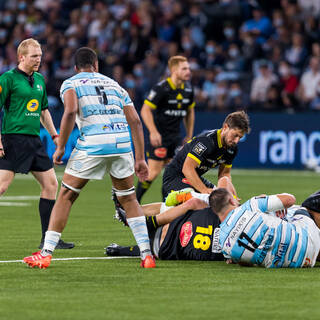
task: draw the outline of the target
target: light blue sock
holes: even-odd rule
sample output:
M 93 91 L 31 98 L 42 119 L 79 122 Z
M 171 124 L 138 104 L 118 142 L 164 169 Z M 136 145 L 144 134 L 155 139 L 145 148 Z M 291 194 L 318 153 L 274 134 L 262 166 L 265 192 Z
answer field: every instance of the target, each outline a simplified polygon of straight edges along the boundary
M 141 258 L 144 259 L 147 255 L 151 255 L 150 243 L 146 224 L 146 220 L 144 216 L 140 216 L 138 217 L 128 218 L 127 221 L 130 228 L 135 238 L 136 242 L 139 247 L 141 254 Z

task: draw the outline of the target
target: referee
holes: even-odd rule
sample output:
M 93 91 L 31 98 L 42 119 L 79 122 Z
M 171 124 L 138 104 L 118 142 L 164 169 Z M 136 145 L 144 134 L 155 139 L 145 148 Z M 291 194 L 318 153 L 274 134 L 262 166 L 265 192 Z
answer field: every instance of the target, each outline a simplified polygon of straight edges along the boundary
M 13 180 L 16 172 L 26 174 L 31 172 L 40 185 L 41 191 L 39 204 L 39 208 L 42 231 L 42 236 L 39 248 L 42 248 L 44 239 L 48 226 L 52 209 L 54 204 L 58 185 L 52 162 L 49 158 L 40 140 L 40 122 L 44 126 L 51 136 L 55 144 L 57 143 L 58 135 L 53 123 L 48 107 L 48 102 L 44 78 L 38 71 L 40 65 L 42 53 L 40 45 L 36 40 L 30 38 L 21 42 L 17 49 L 18 63 L 18 67 L 9 71 L 0 76 L 0 110 L 4 107 L 4 114 L 2 122 L 0 140 L 0 196 L 4 194 Z M 66 243 L 61 240 L 58 246 L 61 249 L 67 249 L 75 247 L 73 243 Z
M 136 192 L 139 203 L 143 195 L 149 188 L 161 171 L 164 166 L 172 159 L 178 146 L 180 146 L 182 141 L 180 134 L 180 127 L 182 119 L 186 130 L 186 136 L 183 141 L 184 143 L 192 138 L 193 134 L 195 117 L 194 110 L 195 103 L 193 90 L 188 82 L 191 76 L 190 66 L 186 58 L 182 56 L 174 56 L 169 59 L 168 64 L 170 75 L 166 80 L 161 81 L 153 87 L 143 105 L 141 111 L 141 116 L 149 132 L 149 137 L 147 145 L 147 154 L 149 169 L 149 175 L 147 181 L 138 183 Z

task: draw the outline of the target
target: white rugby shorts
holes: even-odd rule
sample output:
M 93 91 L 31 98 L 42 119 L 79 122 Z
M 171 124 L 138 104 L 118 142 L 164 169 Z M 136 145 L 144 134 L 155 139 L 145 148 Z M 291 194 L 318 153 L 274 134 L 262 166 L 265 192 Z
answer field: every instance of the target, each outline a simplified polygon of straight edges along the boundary
M 118 179 L 123 179 L 128 177 L 134 174 L 134 161 L 132 152 L 121 155 L 103 156 L 88 156 L 86 151 L 74 149 L 69 159 L 66 167 L 65 172 L 66 173 L 73 176 L 86 179 L 102 180 L 106 173 L 108 173 Z

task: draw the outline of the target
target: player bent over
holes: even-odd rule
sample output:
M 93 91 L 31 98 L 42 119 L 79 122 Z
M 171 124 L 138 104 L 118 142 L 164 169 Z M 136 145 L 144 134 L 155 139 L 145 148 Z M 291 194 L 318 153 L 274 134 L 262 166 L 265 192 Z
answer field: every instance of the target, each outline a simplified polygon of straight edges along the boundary
M 128 93 L 113 80 L 99 73 L 96 53 L 90 48 L 83 47 L 76 51 L 75 60 L 76 75 L 63 82 L 61 89 L 61 95 L 65 108 L 61 123 L 60 139 L 53 157 L 55 164 L 62 164 L 61 160 L 65 150 L 65 146 L 76 121 L 80 132 L 80 136 L 67 164 L 58 198 L 53 210 L 42 251 L 25 258 L 24 261 L 32 267 L 46 268 L 50 265 L 52 254 L 66 225 L 71 208 L 81 190 L 90 179 L 102 179 L 107 170 L 110 175 L 115 193 L 128 216 L 128 222 L 141 252 L 141 266 L 145 268 L 155 268 L 155 262 L 151 253 L 149 239 L 144 215 L 136 199 L 133 183 L 134 170 L 141 181 L 148 177 L 148 169 L 144 156 L 144 142 L 141 122 Z M 131 129 L 132 138 L 135 149 L 135 164 L 132 155 L 129 125 Z

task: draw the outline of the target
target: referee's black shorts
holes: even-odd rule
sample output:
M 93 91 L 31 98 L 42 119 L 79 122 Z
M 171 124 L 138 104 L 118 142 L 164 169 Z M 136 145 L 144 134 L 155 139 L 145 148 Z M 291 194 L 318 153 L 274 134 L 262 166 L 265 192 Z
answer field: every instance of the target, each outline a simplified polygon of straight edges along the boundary
M 53 168 L 52 162 L 48 156 L 39 136 L 19 134 L 3 134 L 1 138 L 5 154 L 3 158 L 0 158 L 0 170 L 7 170 L 12 171 L 16 173 L 22 173 L 26 174 L 31 171 L 36 171 L 43 172 Z
M 186 188 L 191 188 L 196 189 L 191 186 L 187 180 L 182 174 L 182 172 L 179 173 L 178 171 L 173 169 L 169 167 L 166 167 L 163 176 L 162 191 L 163 201 L 165 201 L 165 199 L 169 193 L 173 190 L 177 191 Z M 208 180 L 202 177 L 200 177 L 201 180 L 207 188 L 213 188 L 216 186 Z M 196 190 L 194 190 L 198 192 L 200 191 Z

